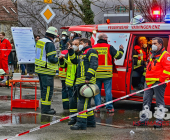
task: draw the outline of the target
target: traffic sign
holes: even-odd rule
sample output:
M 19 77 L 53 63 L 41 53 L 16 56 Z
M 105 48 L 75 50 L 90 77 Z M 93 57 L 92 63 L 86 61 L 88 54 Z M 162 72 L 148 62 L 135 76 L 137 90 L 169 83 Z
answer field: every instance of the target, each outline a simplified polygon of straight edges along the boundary
M 44 3 L 52 3 L 52 0 L 44 0 Z
M 51 22 L 51 21 L 55 16 L 56 15 L 49 5 L 47 5 L 40 14 L 41 14 L 42 18 L 43 17 L 47 24 Z

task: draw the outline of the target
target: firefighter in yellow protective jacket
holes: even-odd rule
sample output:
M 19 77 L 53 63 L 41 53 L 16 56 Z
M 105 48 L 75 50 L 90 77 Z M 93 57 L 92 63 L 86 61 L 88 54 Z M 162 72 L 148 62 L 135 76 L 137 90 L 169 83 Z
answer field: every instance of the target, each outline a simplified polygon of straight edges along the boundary
M 66 54 L 64 58 L 65 59 L 60 59 L 60 67 L 65 68 L 67 68 L 66 78 L 65 83 L 67 87 L 68 91 L 69 101 L 69 107 L 70 115 L 75 114 L 73 113 L 77 113 L 77 98 L 74 96 L 73 95 L 75 91 L 75 87 L 74 84 L 75 86 L 76 75 L 76 71 L 77 65 L 72 63 L 70 59 L 70 58 L 69 54 Z M 74 47 L 73 48 L 75 52 L 77 56 L 78 55 L 79 49 L 79 40 L 77 39 L 73 41 L 70 40 L 68 43 L 68 46 L 70 47 Z M 70 121 L 69 120 L 68 125 L 72 125 L 76 123 L 76 117 L 72 117 Z
M 67 88 L 65 83 L 66 77 L 67 68 L 66 67 L 62 67 L 60 64 L 59 71 L 59 75 L 62 85 L 62 97 L 63 109 L 69 109 L 69 103 L 68 92 L 68 88 Z M 61 56 L 65 56 L 68 52 L 68 50 L 64 50 L 61 52 Z
M 76 55 L 74 49 L 73 51 L 73 47 L 69 47 L 69 53 L 70 59 L 73 64 L 77 64 L 76 84 L 75 82 L 77 94 L 74 95 L 78 96 L 78 101 L 77 106 L 78 112 L 80 112 L 84 110 L 86 110 L 91 107 L 91 97 L 89 98 L 85 97 L 80 94 L 80 89 L 83 85 L 88 84 L 95 84 L 96 82 L 96 72 L 98 65 L 98 55 L 96 50 L 92 49 L 91 44 L 91 43 L 88 39 L 82 38 L 81 40 L 80 38 L 79 52 L 80 50 L 79 55 Z M 96 125 L 93 111 L 89 111 L 91 112 L 85 112 L 81 114 L 77 115 L 77 121 L 74 125 L 69 128 L 72 130 L 84 130 L 88 127 L 95 127 Z
M 54 38 L 56 38 L 58 30 L 57 29 L 57 28 L 51 26 L 51 27 L 48 28 L 45 35 L 45 38 L 38 40 L 37 45 L 36 43 L 36 48 L 35 67 L 35 72 L 38 74 L 40 83 L 41 95 L 41 113 L 46 114 L 54 114 L 57 112 L 53 109 L 51 109 L 51 100 L 53 93 L 54 81 L 54 77 L 56 73 L 56 70 L 58 70 L 58 57 L 56 57 L 56 52 L 55 47 L 53 42 Z

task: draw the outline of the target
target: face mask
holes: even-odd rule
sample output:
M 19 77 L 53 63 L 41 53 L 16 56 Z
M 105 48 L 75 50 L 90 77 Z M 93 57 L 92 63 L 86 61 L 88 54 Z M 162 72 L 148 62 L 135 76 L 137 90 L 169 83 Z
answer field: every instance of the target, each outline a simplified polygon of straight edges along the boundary
M 79 49 L 80 51 L 85 47 L 83 45 L 79 45 Z
M 157 51 L 158 47 L 156 45 L 152 45 L 152 51 Z
M 74 33 L 71 33 L 72 38 L 74 35 Z
M 67 38 L 64 36 L 63 35 L 62 40 L 65 40 Z
M 143 48 L 147 48 L 147 44 L 143 44 Z
M 78 47 L 75 45 L 72 46 L 75 52 L 76 51 L 78 50 Z

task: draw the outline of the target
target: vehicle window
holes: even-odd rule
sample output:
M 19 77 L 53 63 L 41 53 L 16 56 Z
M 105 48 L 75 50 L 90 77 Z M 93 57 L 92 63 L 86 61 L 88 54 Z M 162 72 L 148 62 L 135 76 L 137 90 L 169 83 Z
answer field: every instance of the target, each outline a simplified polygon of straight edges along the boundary
M 108 37 L 108 44 L 112 45 L 116 50 L 119 50 L 119 46 L 122 44 L 124 47 L 124 53 L 122 58 L 118 60 L 115 60 L 115 64 L 121 66 L 123 66 L 126 53 L 129 40 L 130 34 L 131 33 L 106 33 Z M 95 43 L 96 45 L 98 40 L 98 35 L 102 32 L 98 33 L 97 32 Z

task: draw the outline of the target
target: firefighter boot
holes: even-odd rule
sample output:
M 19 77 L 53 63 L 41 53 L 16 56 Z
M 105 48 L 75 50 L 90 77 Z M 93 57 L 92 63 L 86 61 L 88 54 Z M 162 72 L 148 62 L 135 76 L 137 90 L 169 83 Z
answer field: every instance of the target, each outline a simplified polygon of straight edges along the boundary
M 73 119 L 72 117 L 68 123 L 68 125 L 74 125 L 76 122 L 76 117 L 73 117 Z
M 42 105 L 41 103 L 41 113 L 44 114 L 50 114 L 54 115 L 56 112 L 57 111 L 53 110 L 50 109 L 50 105 Z
M 96 127 L 96 123 L 94 115 L 92 116 L 87 117 L 87 127 L 94 127 L 95 128 Z
M 74 125 L 75 124 L 77 120 L 77 116 L 73 117 L 72 117 L 68 123 L 68 125 Z M 70 111 L 70 115 L 75 114 L 77 112 L 71 113 Z
M 81 118 L 77 117 L 77 121 L 76 124 L 70 127 L 71 130 L 86 130 L 87 126 L 87 119 L 85 118 Z
M 158 119 L 156 120 L 156 124 L 154 124 L 154 128 L 162 128 L 162 120 Z

